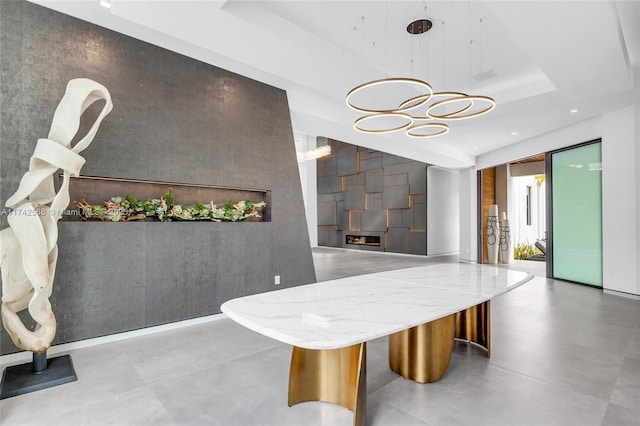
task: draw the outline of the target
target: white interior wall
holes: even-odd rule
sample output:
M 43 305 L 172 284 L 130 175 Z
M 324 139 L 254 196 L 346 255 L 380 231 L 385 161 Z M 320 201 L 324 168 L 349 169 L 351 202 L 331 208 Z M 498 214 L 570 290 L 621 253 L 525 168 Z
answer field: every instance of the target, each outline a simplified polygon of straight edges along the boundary
M 458 252 L 460 245 L 460 186 L 458 172 L 432 166 L 427 168 L 427 255 L 433 255 Z
M 476 170 L 472 167 L 459 170 L 459 192 L 460 200 L 459 204 L 460 220 L 460 227 L 459 260 L 467 262 L 477 262 L 478 257 L 477 246 L 478 231 L 477 226 L 477 181 Z
M 637 206 L 638 189 L 637 156 L 638 147 L 635 142 L 636 128 L 639 123 L 634 115 L 636 109 L 632 106 L 603 116 L 602 170 L 603 240 L 603 282 L 606 289 L 635 294 L 639 294 L 637 257 L 638 253 L 637 229 L 639 225 Z
M 635 105 L 546 134 L 477 157 L 475 169 L 466 169 L 460 173 L 461 203 L 461 259 L 469 261 L 466 251 L 475 246 L 477 237 L 475 204 L 470 209 L 467 205 L 471 200 L 475 203 L 475 170 L 483 169 L 557 149 L 596 139 L 602 137 L 603 145 L 603 268 L 604 272 L 603 285 L 605 289 L 640 296 L 640 284 L 637 266 L 640 262 L 640 190 L 639 177 L 635 165 L 640 163 L 640 110 L 640 105 Z
M 311 161 L 298 162 L 299 173 L 300 177 L 310 242 L 311 247 L 318 247 L 317 228 L 317 175 L 316 160 L 309 160 Z M 296 151 L 302 152 L 314 149 L 316 146 L 316 137 L 294 131 L 294 136 Z

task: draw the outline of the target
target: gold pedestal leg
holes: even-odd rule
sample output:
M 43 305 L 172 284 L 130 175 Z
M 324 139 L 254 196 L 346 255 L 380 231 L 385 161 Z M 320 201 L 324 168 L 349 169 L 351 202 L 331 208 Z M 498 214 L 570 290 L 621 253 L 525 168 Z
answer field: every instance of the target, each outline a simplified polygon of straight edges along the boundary
M 487 353 L 487 357 L 490 357 L 490 301 L 487 301 L 456 314 L 456 318 L 455 337 L 476 343 L 486 349 Z
M 455 314 L 393 334 L 389 336 L 389 362 L 392 370 L 403 377 L 422 383 L 429 383 L 437 381 L 444 375 L 449 364 L 453 348 L 455 319 Z
M 316 350 L 293 347 L 290 371 L 288 402 L 289 406 L 308 401 L 322 401 L 335 403 L 343 406 L 354 412 L 353 426 L 366 426 L 366 342 L 345 348 L 325 350 Z

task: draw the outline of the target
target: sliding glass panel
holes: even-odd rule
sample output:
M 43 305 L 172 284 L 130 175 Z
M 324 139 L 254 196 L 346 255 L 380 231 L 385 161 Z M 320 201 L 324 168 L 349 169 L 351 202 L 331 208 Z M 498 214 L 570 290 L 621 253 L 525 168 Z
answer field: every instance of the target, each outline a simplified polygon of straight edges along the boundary
M 596 286 L 602 286 L 602 206 L 601 143 L 594 143 L 552 154 L 552 172 L 553 260 L 553 277 Z

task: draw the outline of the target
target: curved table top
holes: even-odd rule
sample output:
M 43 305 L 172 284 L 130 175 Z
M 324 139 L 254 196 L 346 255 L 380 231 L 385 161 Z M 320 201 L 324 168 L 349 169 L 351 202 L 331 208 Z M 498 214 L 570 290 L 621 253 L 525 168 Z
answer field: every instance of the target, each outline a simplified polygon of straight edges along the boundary
M 455 264 L 437 264 L 350 277 L 294 287 L 234 299 L 224 303 L 220 308 L 229 318 L 254 331 L 285 343 L 308 349 L 334 349 L 346 347 L 381 337 L 441 318 L 479 304 L 515 288 L 532 279 L 532 275 L 495 266 L 459 263 Z

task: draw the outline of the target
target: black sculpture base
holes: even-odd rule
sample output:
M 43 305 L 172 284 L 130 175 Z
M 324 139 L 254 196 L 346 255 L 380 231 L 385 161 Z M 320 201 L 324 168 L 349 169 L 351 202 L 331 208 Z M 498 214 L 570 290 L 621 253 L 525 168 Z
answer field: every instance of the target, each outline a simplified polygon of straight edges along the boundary
M 41 354 L 33 354 L 33 362 L 9 367 L 6 368 L 3 374 L 1 385 L 0 399 L 4 399 L 56 386 L 78 380 L 77 378 L 70 355 L 66 355 L 49 359 L 46 359 L 46 352 Z

